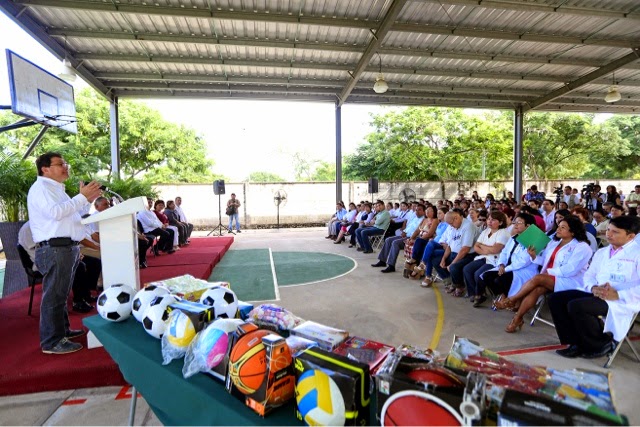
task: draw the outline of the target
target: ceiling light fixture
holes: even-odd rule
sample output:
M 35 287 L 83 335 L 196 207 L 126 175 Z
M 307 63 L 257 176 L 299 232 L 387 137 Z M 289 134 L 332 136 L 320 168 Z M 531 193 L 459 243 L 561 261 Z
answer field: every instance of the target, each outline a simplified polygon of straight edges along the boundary
M 604 98 L 605 102 L 609 103 L 613 103 L 619 101 L 622 97 L 618 89 L 618 87 L 615 83 L 615 73 L 613 73 L 612 81 L 612 85 L 608 88 L 608 92 Z
M 386 92 L 389 88 L 389 87 L 383 76 L 382 71 L 382 67 L 381 58 L 379 54 L 378 53 L 379 61 L 379 72 L 375 83 L 373 87 L 374 92 L 378 94 L 382 94 Z
M 67 56 L 67 41 L 65 36 L 64 42 L 65 58 L 63 59 L 61 67 L 59 72 L 58 77 L 65 81 L 69 83 L 73 83 L 76 79 L 76 72 Z

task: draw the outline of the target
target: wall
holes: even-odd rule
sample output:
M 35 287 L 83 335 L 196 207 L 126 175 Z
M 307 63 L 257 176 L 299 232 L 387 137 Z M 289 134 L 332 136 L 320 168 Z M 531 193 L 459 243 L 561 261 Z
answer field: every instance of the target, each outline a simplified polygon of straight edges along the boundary
M 226 183 L 226 194 L 220 197 L 222 224 L 228 224 L 228 218 L 225 214 L 226 202 L 234 192 L 242 204 L 240 208 L 240 219 L 243 227 L 250 227 L 273 225 L 277 223 L 277 209 L 273 195 L 279 190 L 286 192 L 287 199 L 280 207 L 280 225 L 307 224 L 324 223 L 335 211 L 335 182 L 285 182 L 283 183 Z M 462 190 L 469 197 L 472 191 L 478 191 L 481 197 L 491 192 L 496 198 L 501 198 L 504 191 L 513 190 L 513 181 L 490 182 L 486 181 L 472 182 L 379 182 L 379 192 L 373 198 L 395 202 L 400 200 L 400 193 L 405 188 L 415 191 L 417 198 L 423 198 L 432 201 L 442 198 L 443 186 L 445 198 L 452 199 Z M 183 208 L 190 222 L 202 228 L 212 228 L 218 224 L 218 196 L 214 196 L 212 184 L 180 184 L 178 185 L 160 185 L 155 187 L 163 200 L 171 200 L 180 195 L 183 200 Z M 594 182 L 599 184 L 604 188 L 608 185 L 614 185 L 628 194 L 639 181 L 635 180 L 593 180 L 589 181 L 565 180 L 540 182 L 531 181 L 525 182 L 526 189 L 534 183 L 553 200 L 553 188 L 562 185 L 570 185 L 580 190 L 585 183 Z M 372 199 L 367 182 L 349 182 L 342 185 L 343 199 L 345 203 Z

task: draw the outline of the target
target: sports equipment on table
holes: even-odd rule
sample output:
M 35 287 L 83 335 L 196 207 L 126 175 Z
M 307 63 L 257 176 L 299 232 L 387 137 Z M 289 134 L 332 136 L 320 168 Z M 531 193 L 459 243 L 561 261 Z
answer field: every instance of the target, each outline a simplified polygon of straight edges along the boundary
M 327 426 L 339 426 L 345 424 L 345 405 L 343 397 L 338 386 L 332 378 L 321 370 L 308 370 L 301 375 L 296 384 L 296 399 L 298 410 L 306 425 Z
M 145 312 L 142 322 L 144 329 L 152 336 L 159 339 L 162 338 L 167 326 L 169 315 L 168 305 L 178 300 L 175 296 L 168 294 L 166 295 L 158 296 L 151 302 L 148 308 Z
M 238 299 L 235 293 L 231 290 L 225 287 L 217 286 L 213 286 L 203 293 L 200 299 L 200 303 L 214 307 L 214 314 L 216 318 L 235 318 L 238 307 Z
M 268 368 L 266 357 L 266 351 L 261 338 L 272 333 L 270 331 L 262 330 L 255 330 L 241 337 L 233 347 L 229 360 L 229 375 L 234 385 L 244 394 L 252 394 L 261 386 Z
M 195 328 L 189 316 L 178 310 L 174 310 L 170 315 L 168 328 L 165 333 L 165 336 L 169 344 L 178 349 L 184 350 L 191 342 L 194 338 L 196 334 Z
M 169 294 L 169 290 L 163 287 L 152 285 L 143 288 L 135 294 L 132 305 L 132 313 L 134 317 L 141 323 L 146 310 L 149 306 L 152 300 L 159 296 Z
M 103 291 L 98 298 L 97 303 L 97 310 L 99 315 L 104 319 L 109 321 L 118 322 L 125 320 L 131 315 L 132 310 L 131 306 L 135 291 L 130 286 L 121 284 L 115 284 Z
M 385 403 L 381 412 L 381 426 L 405 426 L 410 425 L 433 426 L 460 426 L 464 425 L 463 419 L 459 413 L 447 403 L 441 399 L 435 396 L 425 392 L 413 390 L 407 390 L 393 394 Z

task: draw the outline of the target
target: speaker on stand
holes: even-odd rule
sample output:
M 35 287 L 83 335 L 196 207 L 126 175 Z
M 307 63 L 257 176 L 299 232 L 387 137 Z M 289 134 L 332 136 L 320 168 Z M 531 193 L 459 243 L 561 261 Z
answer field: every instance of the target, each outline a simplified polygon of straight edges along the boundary
M 379 182 L 377 178 L 373 177 L 370 177 L 368 181 L 368 193 L 372 195 L 372 204 L 374 200 L 373 197 L 373 193 L 378 193 Z
M 225 233 L 230 233 L 236 235 L 231 231 L 227 229 L 228 228 L 222 225 L 221 218 L 221 195 L 225 195 L 225 184 L 224 180 L 215 180 L 213 184 L 214 195 L 218 195 L 219 205 L 219 224 L 212 230 L 206 235 L 209 236 L 213 234 L 221 236 Z

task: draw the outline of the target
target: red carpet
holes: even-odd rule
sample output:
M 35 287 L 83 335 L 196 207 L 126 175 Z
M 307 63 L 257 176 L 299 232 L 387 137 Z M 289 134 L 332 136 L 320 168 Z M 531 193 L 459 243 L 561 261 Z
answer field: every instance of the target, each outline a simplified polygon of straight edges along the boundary
M 52 391 L 126 384 L 117 366 L 103 348 L 89 349 L 66 355 L 46 355 L 41 352 L 39 344 L 39 311 L 41 295 L 41 286 L 36 286 L 32 316 L 27 316 L 30 289 L 20 291 L 0 300 L 0 338 L 3 344 L 0 353 L 0 396 Z M 233 237 L 217 237 L 215 238 L 193 238 L 191 245 L 173 254 L 160 256 L 153 260 L 155 266 L 141 270 L 141 283 L 165 279 L 188 273 L 199 278 L 207 279 L 215 265 L 233 242 Z M 96 315 L 95 310 L 87 314 L 79 314 L 72 311 L 69 304 L 71 327 L 76 330 L 82 327 L 82 317 Z M 77 340 L 86 346 L 86 336 Z

